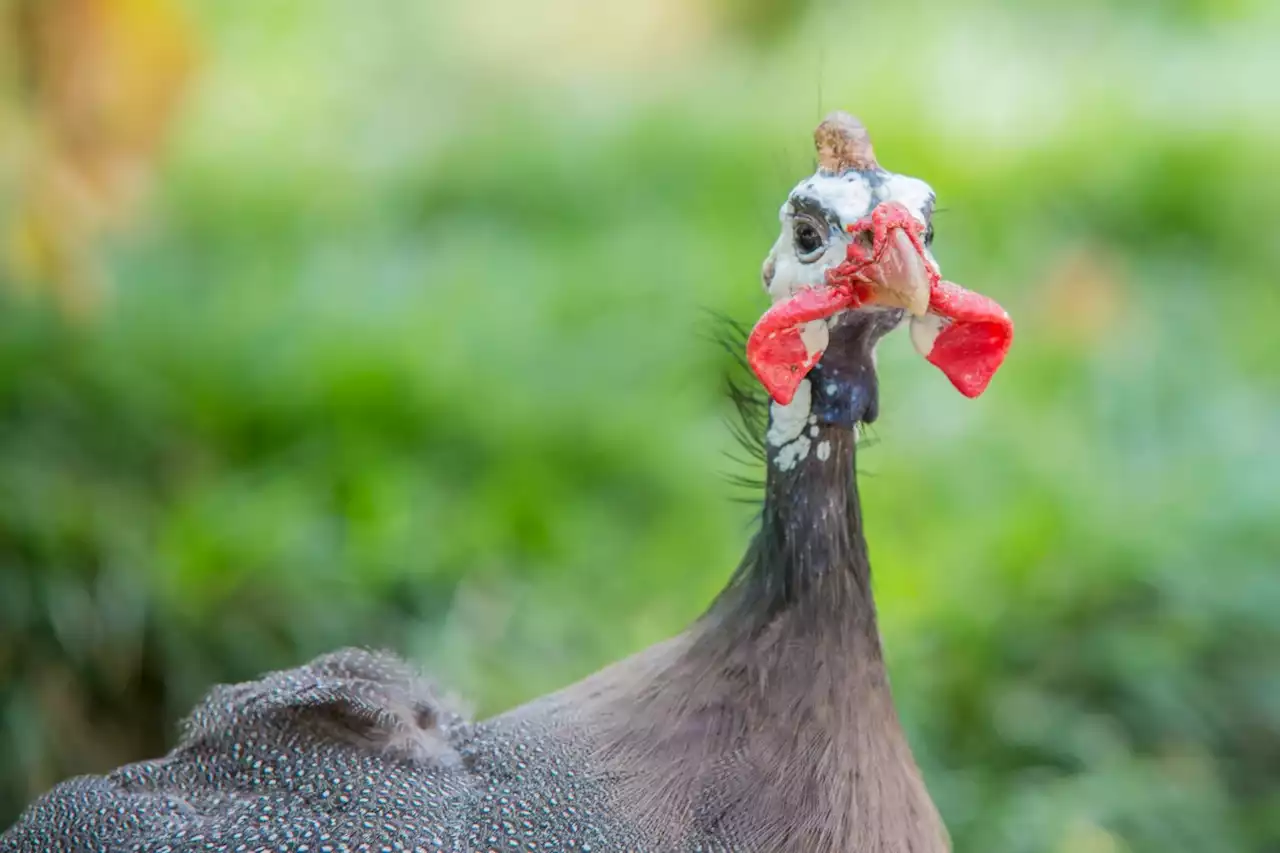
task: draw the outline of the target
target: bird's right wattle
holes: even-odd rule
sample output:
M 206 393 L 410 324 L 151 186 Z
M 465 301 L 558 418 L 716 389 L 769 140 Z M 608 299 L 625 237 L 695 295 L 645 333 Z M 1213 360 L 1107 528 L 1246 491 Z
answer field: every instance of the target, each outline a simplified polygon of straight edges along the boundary
M 1012 323 L 1004 309 L 990 298 L 946 281 L 939 281 L 934 285 L 929 312 L 944 319 L 926 355 L 927 360 L 941 370 L 961 393 L 972 398 L 982 394 L 1003 362 L 1012 343 L 1013 331 Z

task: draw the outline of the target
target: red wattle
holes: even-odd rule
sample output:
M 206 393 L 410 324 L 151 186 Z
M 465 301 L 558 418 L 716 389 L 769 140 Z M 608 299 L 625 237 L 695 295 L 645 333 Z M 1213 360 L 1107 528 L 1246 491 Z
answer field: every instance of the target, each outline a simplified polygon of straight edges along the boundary
M 937 335 L 927 360 L 941 370 L 961 393 L 971 398 L 981 395 L 1001 365 L 1012 343 L 1013 329 L 1012 322 L 1002 307 L 990 298 L 941 279 L 932 288 L 929 311 L 953 321 Z
M 771 397 L 781 405 L 789 404 L 801 382 L 822 356 L 822 351 L 809 352 L 801 336 L 801 326 L 810 321 L 827 317 L 860 303 L 851 289 L 840 287 L 804 288 L 793 297 L 773 305 L 757 322 L 747 341 L 746 354 L 748 363 Z

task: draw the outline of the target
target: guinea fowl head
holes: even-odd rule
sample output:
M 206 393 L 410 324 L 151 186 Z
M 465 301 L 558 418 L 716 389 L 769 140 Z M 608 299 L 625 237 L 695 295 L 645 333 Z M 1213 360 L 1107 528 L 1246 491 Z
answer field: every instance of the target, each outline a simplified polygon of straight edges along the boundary
M 793 445 L 792 451 L 779 457 L 784 468 L 807 452 L 806 442 L 795 443 L 807 427 L 822 424 L 850 427 L 876 419 L 878 401 L 873 349 L 880 337 L 910 317 L 911 337 L 918 351 L 937 367 L 967 396 L 980 395 L 1003 359 L 1012 339 L 1012 327 L 1002 308 L 989 299 L 943 280 L 931 251 L 935 193 L 924 180 L 883 170 L 877 161 L 866 128 L 854 117 L 839 111 L 827 117 L 815 131 L 818 170 L 795 187 L 780 210 L 781 232 L 762 267 L 763 285 L 774 303 L 753 329 L 746 348 L 749 363 L 774 401 L 774 422 L 769 438 L 772 446 Z

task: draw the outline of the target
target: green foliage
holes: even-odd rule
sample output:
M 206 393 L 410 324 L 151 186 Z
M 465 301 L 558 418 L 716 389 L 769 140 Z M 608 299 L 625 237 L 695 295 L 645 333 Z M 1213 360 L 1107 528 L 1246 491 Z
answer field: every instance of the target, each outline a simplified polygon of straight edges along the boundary
M 0 824 L 57 779 L 162 751 L 177 720 L 213 682 L 248 678 L 343 644 L 390 645 L 418 659 L 487 713 L 559 685 L 683 627 L 718 591 L 747 540 L 752 509 L 723 475 L 758 473 L 736 460 L 705 308 L 751 321 L 763 306 L 757 275 L 784 191 L 809 168 L 816 65 L 800 63 L 833 10 L 823 5 L 745 68 L 732 54 L 701 57 L 693 87 L 603 77 L 583 106 L 537 76 L 528 83 L 456 51 L 425 50 L 444 36 L 369 17 L 358 4 L 275 6 L 267 39 L 249 17 L 212 5 L 203 17 L 212 60 L 160 185 L 153 221 L 108 258 L 119 292 L 99 323 L 71 329 L 32 304 L 7 301 L 0 312 Z M 897 338 L 881 352 L 884 416 L 860 465 L 889 664 L 912 738 L 960 851 L 1268 851 L 1280 846 L 1280 572 L 1280 504 L 1276 244 L 1263 225 L 1280 219 L 1276 112 L 1222 92 L 1219 120 L 1198 122 L 1159 98 L 1159 77 L 1125 76 L 1137 48 L 1102 38 L 1088 68 L 1054 85 L 1064 117 L 1044 131 L 1037 111 L 1008 122 L 983 113 L 983 98 L 1022 97 L 992 70 L 989 93 L 928 83 L 945 60 L 904 77 L 887 40 L 871 42 L 857 64 L 833 52 L 822 99 L 866 115 L 884 163 L 930 180 L 942 197 L 936 249 L 948 277 L 996 296 L 1014 315 L 1019 335 L 1005 368 L 980 402 L 961 400 Z M 1251 41 L 1215 47 L 1198 60 L 1180 17 L 1150 25 L 1146 58 L 1247 65 Z M 962 21 L 942 13 L 913 29 L 929 57 L 956 50 Z M 1043 59 L 992 42 L 987 60 L 1016 62 L 1024 80 L 1048 80 Z M 984 9 L 1002 32 L 1044 31 L 1040 11 Z M 859 25 L 888 33 L 905 11 L 866 12 Z

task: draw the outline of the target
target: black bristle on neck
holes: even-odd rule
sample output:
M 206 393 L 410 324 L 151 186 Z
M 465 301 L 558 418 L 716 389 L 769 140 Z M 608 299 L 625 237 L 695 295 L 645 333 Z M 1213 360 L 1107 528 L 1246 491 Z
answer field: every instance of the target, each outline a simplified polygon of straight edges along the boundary
M 754 463 L 767 463 L 767 450 L 765 439 L 769 415 L 769 398 L 752 372 L 746 360 L 746 345 L 750 330 L 746 325 L 724 314 L 711 312 L 712 327 L 710 339 L 730 357 L 729 367 L 724 374 L 725 393 L 733 406 L 735 415 L 728 423 L 731 434 Z M 764 480 L 753 480 L 762 488 Z

